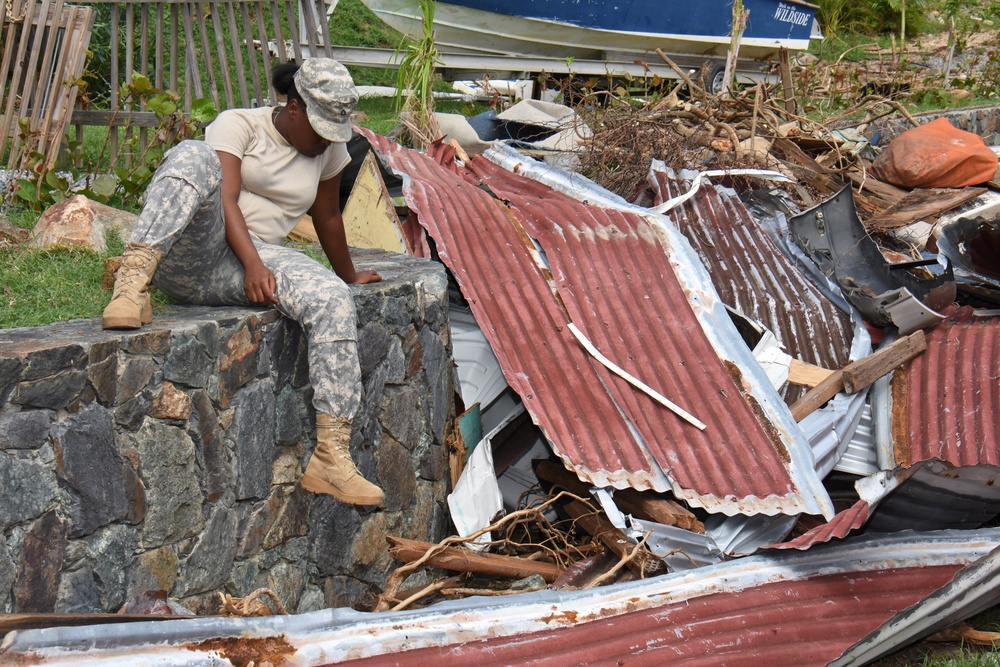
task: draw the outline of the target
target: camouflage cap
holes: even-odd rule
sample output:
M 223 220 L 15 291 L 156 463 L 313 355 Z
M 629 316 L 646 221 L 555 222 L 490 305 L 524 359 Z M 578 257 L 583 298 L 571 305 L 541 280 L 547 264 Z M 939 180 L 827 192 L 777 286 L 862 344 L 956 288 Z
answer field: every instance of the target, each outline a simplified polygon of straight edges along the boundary
M 348 142 L 352 136 L 351 122 L 351 114 L 358 100 L 358 94 L 348 70 L 338 61 L 328 58 L 310 58 L 305 61 L 294 76 L 295 87 L 305 104 L 309 122 L 315 132 L 325 139 L 334 142 Z

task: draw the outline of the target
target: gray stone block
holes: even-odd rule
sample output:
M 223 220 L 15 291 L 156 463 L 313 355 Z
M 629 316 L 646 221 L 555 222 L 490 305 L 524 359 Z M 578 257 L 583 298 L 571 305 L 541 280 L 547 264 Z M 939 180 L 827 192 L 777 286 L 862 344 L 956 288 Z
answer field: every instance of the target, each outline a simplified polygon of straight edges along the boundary
M 442 342 L 440 337 L 428 328 L 423 328 L 420 333 L 422 352 L 421 360 L 431 393 L 430 399 L 432 431 L 437 442 L 443 442 L 445 425 L 451 412 L 452 397 L 454 393 L 454 383 L 452 375 L 453 363 L 450 349 Z
M 215 361 L 207 352 L 203 343 L 197 338 L 188 333 L 176 335 L 172 341 L 168 352 L 165 358 L 163 372 L 167 380 L 192 387 L 206 388 L 210 377 L 214 371 Z
M 367 377 L 389 352 L 390 344 L 393 338 L 384 325 L 377 321 L 368 323 L 358 331 L 358 350 L 362 376 Z
M 21 548 L 16 583 L 14 589 L 14 611 L 18 613 L 47 613 L 55 611 L 61 568 L 66 549 L 67 524 L 57 516 L 56 511 L 50 511 L 32 525 L 26 533 Z
M 9 613 L 12 611 L 13 597 L 13 588 L 16 577 L 16 568 L 8 547 L 6 540 L 0 531 L 0 613 Z
M 174 592 L 176 596 L 182 597 L 221 589 L 225 583 L 235 557 L 236 547 L 236 514 L 233 510 L 218 506 L 214 511 L 190 555 L 181 567 L 179 580 Z
M 119 405 L 123 404 L 134 398 L 147 388 L 156 370 L 156 366 L 152 359 L 147 357 L 133 357 L 119 364 L 120 371 L 115 396 L 115 403 Z
M 269 382 L 256 382 L 237 395 L 233 423 L 226 435 L 233 442 L 237 472 L 235 490 L 237 500 L 268 497 L 271 484 L 272 462 L 277 453 L 274 437 L 274 397 Z
M 390 438 L 384 438 L 379 447 L 378 453 L 377 478 L 385 493 L 385 511 L 407 510 L 415 501 L 416 482 L 416 475 L 408 451 L 401 445 Z
M 13 525 L 36 519 L 58 503 L 59 493 L 55 471 L 46 465 L 32 461 L 24 461 L 13 455 L 6 453 L 0 453 L 0 489 L 3 489 L 3 501 L 0 505 L 0 529 L 5 529 Z
M 19 382 L 14 393 L 14 402 L 26 407 L 46 408 L 56 410 L 63 409 L 80 395 L 87 383 L 87 372 L 79 370 L 67 370 L 41 379 Z
M 386 387 L 382 397 L 382 407 L 380 415 L 380 420 L 383 427 L 395 440 L 411 451 L 420 443 L 421 435 L 425 432 L 427 424 L 427 411 L 420 390 L 411 384 L 402 387 L 394 386 Z
M 20 380 L 25 381 L 36 380 L 49 377 L 66 370 L 79 370 L 85 366 L 88 355 L 81 345 L 60 340 L 38 340 L 35 349 L 25 355 L 25 363 Z
M 53 413 L 47 410 L 27 410 L 13 413 L 0 413 L 0 450 L 19 449 L 36 449 L 40 447 L 46 442 L 50 423 Z
M 75 502 L 71 504 L 71 520 L 70 537 L 78 537 L 90 534 L 100 527 L 127 517 L 129 506 L 125 483 L 127 463 L 119 456 L 115 447 L 111 416 L 104 407 L 93 404 L 54 427 L 52 433 L 60 477 L 66 481 L 72 490 Z
M 290 385 L 286 385 L 279 393 L 275 401 L 275 438 L 276 444 L 283 446 L 298 444 L 304 439 L 305 435 L 303 420 L 304 407 L 299 396 Z
M 135 435 L 140 464 L 140 474 L 145 486 L 149 508 L 144 521 L 141 534 L 141 546 L 148 549 L 197 535 L 204 525 L 204 520 L 201 510 L 204 500 L 198 481 L 193 442 L 186 432 L 180 428 L 162 425 L 152 420 L 147 420 Z

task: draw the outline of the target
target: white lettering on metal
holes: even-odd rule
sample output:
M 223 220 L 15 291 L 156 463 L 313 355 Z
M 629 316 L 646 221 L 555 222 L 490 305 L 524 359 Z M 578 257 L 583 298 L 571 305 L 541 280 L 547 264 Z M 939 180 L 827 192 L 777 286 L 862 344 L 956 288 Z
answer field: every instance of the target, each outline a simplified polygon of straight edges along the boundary
M 807 12 L 801 11 L 788 4 L 779 2 L 773 18 L 779 21 L 801 26 L 809 25 L 810 16 Z

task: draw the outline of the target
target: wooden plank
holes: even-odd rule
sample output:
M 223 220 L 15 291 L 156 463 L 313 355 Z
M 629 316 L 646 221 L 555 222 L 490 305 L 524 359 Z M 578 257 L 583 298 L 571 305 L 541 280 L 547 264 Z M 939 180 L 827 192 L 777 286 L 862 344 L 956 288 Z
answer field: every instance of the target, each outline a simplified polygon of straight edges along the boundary
M 799 422 L 816 410 L 820 408 L 844 389 L 843 378 L 843 372 L 838 370 L 827 377 L 793 404 L 789 408 L 794 419 Z
M 96 125 L 122 127 L 128 125 L 135 127 L 151 128 L 158 126 L 158 120 L 153 112 L 119 112 L 100 110 L 85 110 L 75 109 L 72 115 L 73 124 L 92 126 Z
M 273 87 L 272 79 L 271 58 L 268 51 L 267 38 L 267 32 L 265 28 L 265 19 L 263 9 L 263 3 L 258 2 L 256 5 L 256 15 L 261 44 L 262 61 L 264 69 L 264 80 L 263 84 L 268 91 L 268 104 L 275 107 L 278 103 L 278 97 L 276 92 Z M 284 62 L 283 57 L 279 57 L 279 62 Z M 279 49 L 279 52 L 283 53 L 283 49 Z M 259 102 L 263 106 L 264 102 Z
M 116 109 L 120 107 L 118 93 L 119 73 L 118 60 L 120 25 L 120 14 L 119 3 L 111 5 L 110 33 L 111 37 L 110 52 L 110 109 Z M 110 138 L 108 144 L 112 163 L 117 162 L 119 155 L 119 132 L 110 132 Z
M 21 116 L 21 111 L 16 107 L 17 103 L 23 103 L 22 91 L 28 89 L 32 80 L 30 70 L 26 73 L 23 68 L 27 47 L 30 40 L 28 35 L 36 21 L 36 14 L 44 15 L 48 3 L 40 4 L 26 0 L 27 4 L 24 10 L 23 20 L 20 25 L 20 37 L 13 40 L 17 45 L 17 52 L 12 62 L 12 68 L 11 81 L 21 81 L 25 82 L 20 91 L 12 91 L 7 100 L 7 106 L 4 116 L 4 131 L 0 138 L 12 138 L 7 168 L 11 169 L 17 166 L 21 148 L 21 139 L 17 121 Z
M 703 523 L 691 512 L 673 500 L 658 497 L 651 492 L 641 492 L 634 489 L 615 490 L 614 500 L 621 510 L 642 519 L 686 529 L 703 535 L 705 529 Z M 573 473 L 555 461 L 542 461 L 537 465 L 536 472 L 538 477 L 578 496 L 585 497 L 589 496 L 589 487 Z
M 284 63 L 288 61 L 284 41 L 284 37 L 282 29 L 282 24 L 277 1 L 271 1 L 270 5 L 272 21 L 272 27 L 274 30 L 275 42 L 277 46 L 278 56 L 279 63 Z M 262 48 L 265 54 L 265 64 L 271 59 L 267 52 L 268 47 L 267 40 L 262 38 Z M 262 34 L 268 34 L 262 30 Z M 270 79 L 270 73 L 268 78 Z
M 865 222 L 865 227 L 870 231 L 883 231 L 901 228 L 920 220 L 933 223 L 940 215 L 966 202 L 987 192 L 987 188 L 970 187 L 958 189 L 945 188 L 923 189 L 915 189 L 880 213 Z
M 248 8 L 248 3 L 243 2 L 239 4 L 243 28 L 243 42 L 247 53 L 255 102 L 252 106 L 263 106 L 265 103 L 263 97 L 260 76 L 260 71 L 257 65 L 257 57 L 254 45 L 254 35 L 250 19 Z
M 625 535 L 602 515 L 596 512 L 586 505 L 578 501 L 574 501 L 565 506 L 566 511 L 579 527 L 598 540 L 621 559 L 626 558 L 634 549 L 636 545 L 627 539 Z M 641 548 L 632 559 L 627 563 L 627 567 L 640 578 L 656 574 L 665 570 L 665 565 L 647 550 Z
M 196 51 L 196 39 L 193 14 L 198 8 L 197 3 L 186 3 L 181 6 L 184 28 L 185 52 L 186 56 L 184 69 L 185 75 L 184 107 L 186 111 L 190 111 L 193 99 L 205 97 L 198 65 L 198 59 Z
M 801 361 L 797 359 L 792 359 L 788 379 L 788 383 L 803 386 L 814 387 L 819 384 L 835 371 Z
M 234 107 L 233 89 L 230 81 L 229 64 L 229 58 L 226 50 L 221 18 L 219 15 L 221 8 L 217 5 L 212 7 L 211 13 L 212 23 L 214 30 L 214 38 L 219 65 L 222 76 L 223 87 L 227 108 Z M 234 58 L 239 56 L 238 50 L 234 53 Z
M 790 65 L 789 53 L 787 47 L 781 47 L 779 51 L 780 67 L 784 107 L 787 112 L 793 114 L 798 114 Z
M 547 582 L 552 583 L 565 569 L 556 564 L 516 557 L 485 553 L 478 553 L 462 547 L 445 547 L 426 561 L 427 566 L 454 571 L 491 575 L 518 579 L 538 574 Z M 389 554 L 395 560 L 406 563 L 412 562 L 421 558 L 431 549 L 438 545 L 389 535 L 386 538 L 390 545 Z
M 918 355 L 926 349 L 925 333 L 921 330 L 904 337 L 866 357 L 849 364 L 842 369 L 834 372 L 790 407 L 793 418 L 798 422 L 826 403 L 841 391 L 851 395 L 869 386 L 898 366 Z
M 149 24 L 149 4 L 142 4 L 140 7 L 140 32 L 141 36 L 140 55 L 140 66 L 139 70 L 142 75 L 148 77 L 152 83 L 152 77 L 149 77 L 149 42 L 148 38 Z M 139 128 L 139 144 L 140 154 L 144 154 L 148 144 L 148 131 L 144 128 Z M 140 110 L 146 110 L 146 102 L 142 99 Z
M 877 380 L 899 366 L 925 351 L 927 347 L 925 334 L 921 329 L 909 335 L 899 339 L 888 346 L 881 348 L 870 356 L 850 364 L 843 369 L 845 391 L 849 394 L 856 393 L 871 385 Z
M 303 63 L 302 41 L 300 38 L 298 27 L 298 21 L 296 15 L 295 7 L 298 3 L 291 0 L 285 0 L 285 13 L 290 34 L 290 38 L 296 62 Z M 274 7 L 278 4 L 277 0 L 271 0 Z
M 203 62 L 198 60 L 198 78 L 205 77 L 207 81 L 207 85 L 209 96 L 218 110 L 223 108 L 220 97 L 215 72 L 216 68 L 212 58 L 212 51 L 209 39 L 207 24 L 200 5 L 194 5 L 198 12 L 195 14 L 197 30 L 200 40 Z M 201 65 L 204 65 L 204 72 L 201 71 Z M 227 73 L 223 72 L 223 76 L 227 76 Z
M 906 197 L 910 192 L 875 178 L 869 170 L 864 173 L 854 170 L 850 170 L 845 173 L 849 179 L 862 190 L 865 190 L 884 200 L 890 205 Z
M 237 25 L 235 16 L 234 3 L 228 1 L 225 5 L 226 17 L 230 40 L 230 47 L 232 51 L 239 91 L 239 106 L 246 108 L 253 106 L 248 93 L 244 63 L 239 42 L 239 32 Z

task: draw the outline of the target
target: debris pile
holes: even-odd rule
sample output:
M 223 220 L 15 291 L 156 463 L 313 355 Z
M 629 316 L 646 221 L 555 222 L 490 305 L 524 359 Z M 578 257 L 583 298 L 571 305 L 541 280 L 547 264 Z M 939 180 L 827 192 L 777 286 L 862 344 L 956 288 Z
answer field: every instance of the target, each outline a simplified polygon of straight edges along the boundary
M 262 619 L 205 619 L 184 628 L 162 623 L 154 643 L 116 628 L 101 640 L 132 657 L 152 651 L 163 664 L 185 664 L 198 639 L 281 636 L 302 664 L 469 664 L 576 663 L 618 660 L 638 652 L 650 664 L 864 664 L 1000 604 L 1000 438 L 1000 204 L 993 161 L 973 142 L 986 167 L 970 186 L 888 184 L 872 175 L 879 147 L 863 130 L 882 113 L 903 113 L 891 99 L 869 96 L 847 115 L 864 115 L 860 126 L 818 125 L 764 84 L 733 96 L 710 96 L 688 78 L 686 100 L 675 93 L 647 106 L 608 103 L 599 117 L 532 104 L 487 122 L 519 133 L 503 142 L 436 142 L 422 152 L 362 130 L 378 157 L 366 162 L 355 185 L 379 216 L 346 211 L 349 244 L 364 238 L 445 263 L 455 286 L 450 312 L 460 414 L 449 435 L 453 491 L 448 500 L 456 534 L 435 545 L 392 536 L 388 551 L 399 563 L 371 614 L 335 610 L 288 616 L 258 600 L 224 599 L 227 614 L 279 614 Z M 45 638 L 16 635 L 10 649 L 45 650 Z M 399 177 L 404 206 L 392 201 L 382 177 Z
M 501 423 L 486 437 L 465 435 L 464 443 L 509 460 L 522 478 L 512 491 L 502 464 L 464 473 L 475 490 L 451 504 L 460 536 L 408 554 L 403 574 L 424 563 L 450 572 L 406 598 L 390 586 L 379 609 L 425 604 L 463 587 L 459 579 L 498 571 L 435 557 L 462 542 L 486 558 L 491 545 L 512 556 L 566 569 L 554 582 L 586 572 L 581 588 L 683 572 L 704 572 L 733 559 L 772 552 L 818 550 L 827 542 L 848 544 L 864 535 L 915 530 L 932 543 L 953 528 L 974 531 L 995 524 L 1000 502 L 993 488 L 1000 472 L 995 420 L 1000 408 L 1000 361 L 994 341 L 999 331 L 996 275 L 996 156 L 977 136 L 970 144 L 982 161 L 969 184 L 885 182 L 874 177 L 872 163 L 882 151 L 860 132 L 881 110 L 901 111 L 894 101 L 870 96 L 853 111 L 866 115 L 861 127 L 831 129 L 796 115 L 794 100 L 777 100 L 764 84 L 736 96 L 710 96 L 688 79 L 689 99 L 669 96 L 651 106 L 609 105 L 579 138 L 580 167 L 605 186 L 527 156 L 552 156 L 532 146 L 495 145 L 472 158 L 457 144 L 437 143 L 424 155 L 368 134 L 390 169 L 403 177 L 410 227 L 419 222 L 465 297 L 454 309 L 473 315 L 509 388 L 488 396 L 462 395 L 480 419 Z M 477 539 L 500 528 L 504 510 L 519 518 L 527 510 L 547 527 L 523 538 Z M 551 526 L 563 523 L 592 538 L 593 546 L 550 551 Z M 538 429 L 530 435 L 510 417 L 525 412 Z M 950 611 L 958 621 L 980 610 L 956 602 Z M 982 242 L 954 242 L 959 226 Z M 941 587 L 927 581 L 912 604 Z M 466 525 L 468 507 L 476 507 L 483 520 Z M 952 267 L 969 266 L 975 253 L 977 268 L 963 277 Z M 920 629 L 924 636 L 943 627 L 941 619 Z M 502 577 L 522 580 L 527 571 L 514 569 Z M 848 651 L 856 639 L 844 636 L 839 650 Z M 902 645 L 887 639 L 879 651 Z

